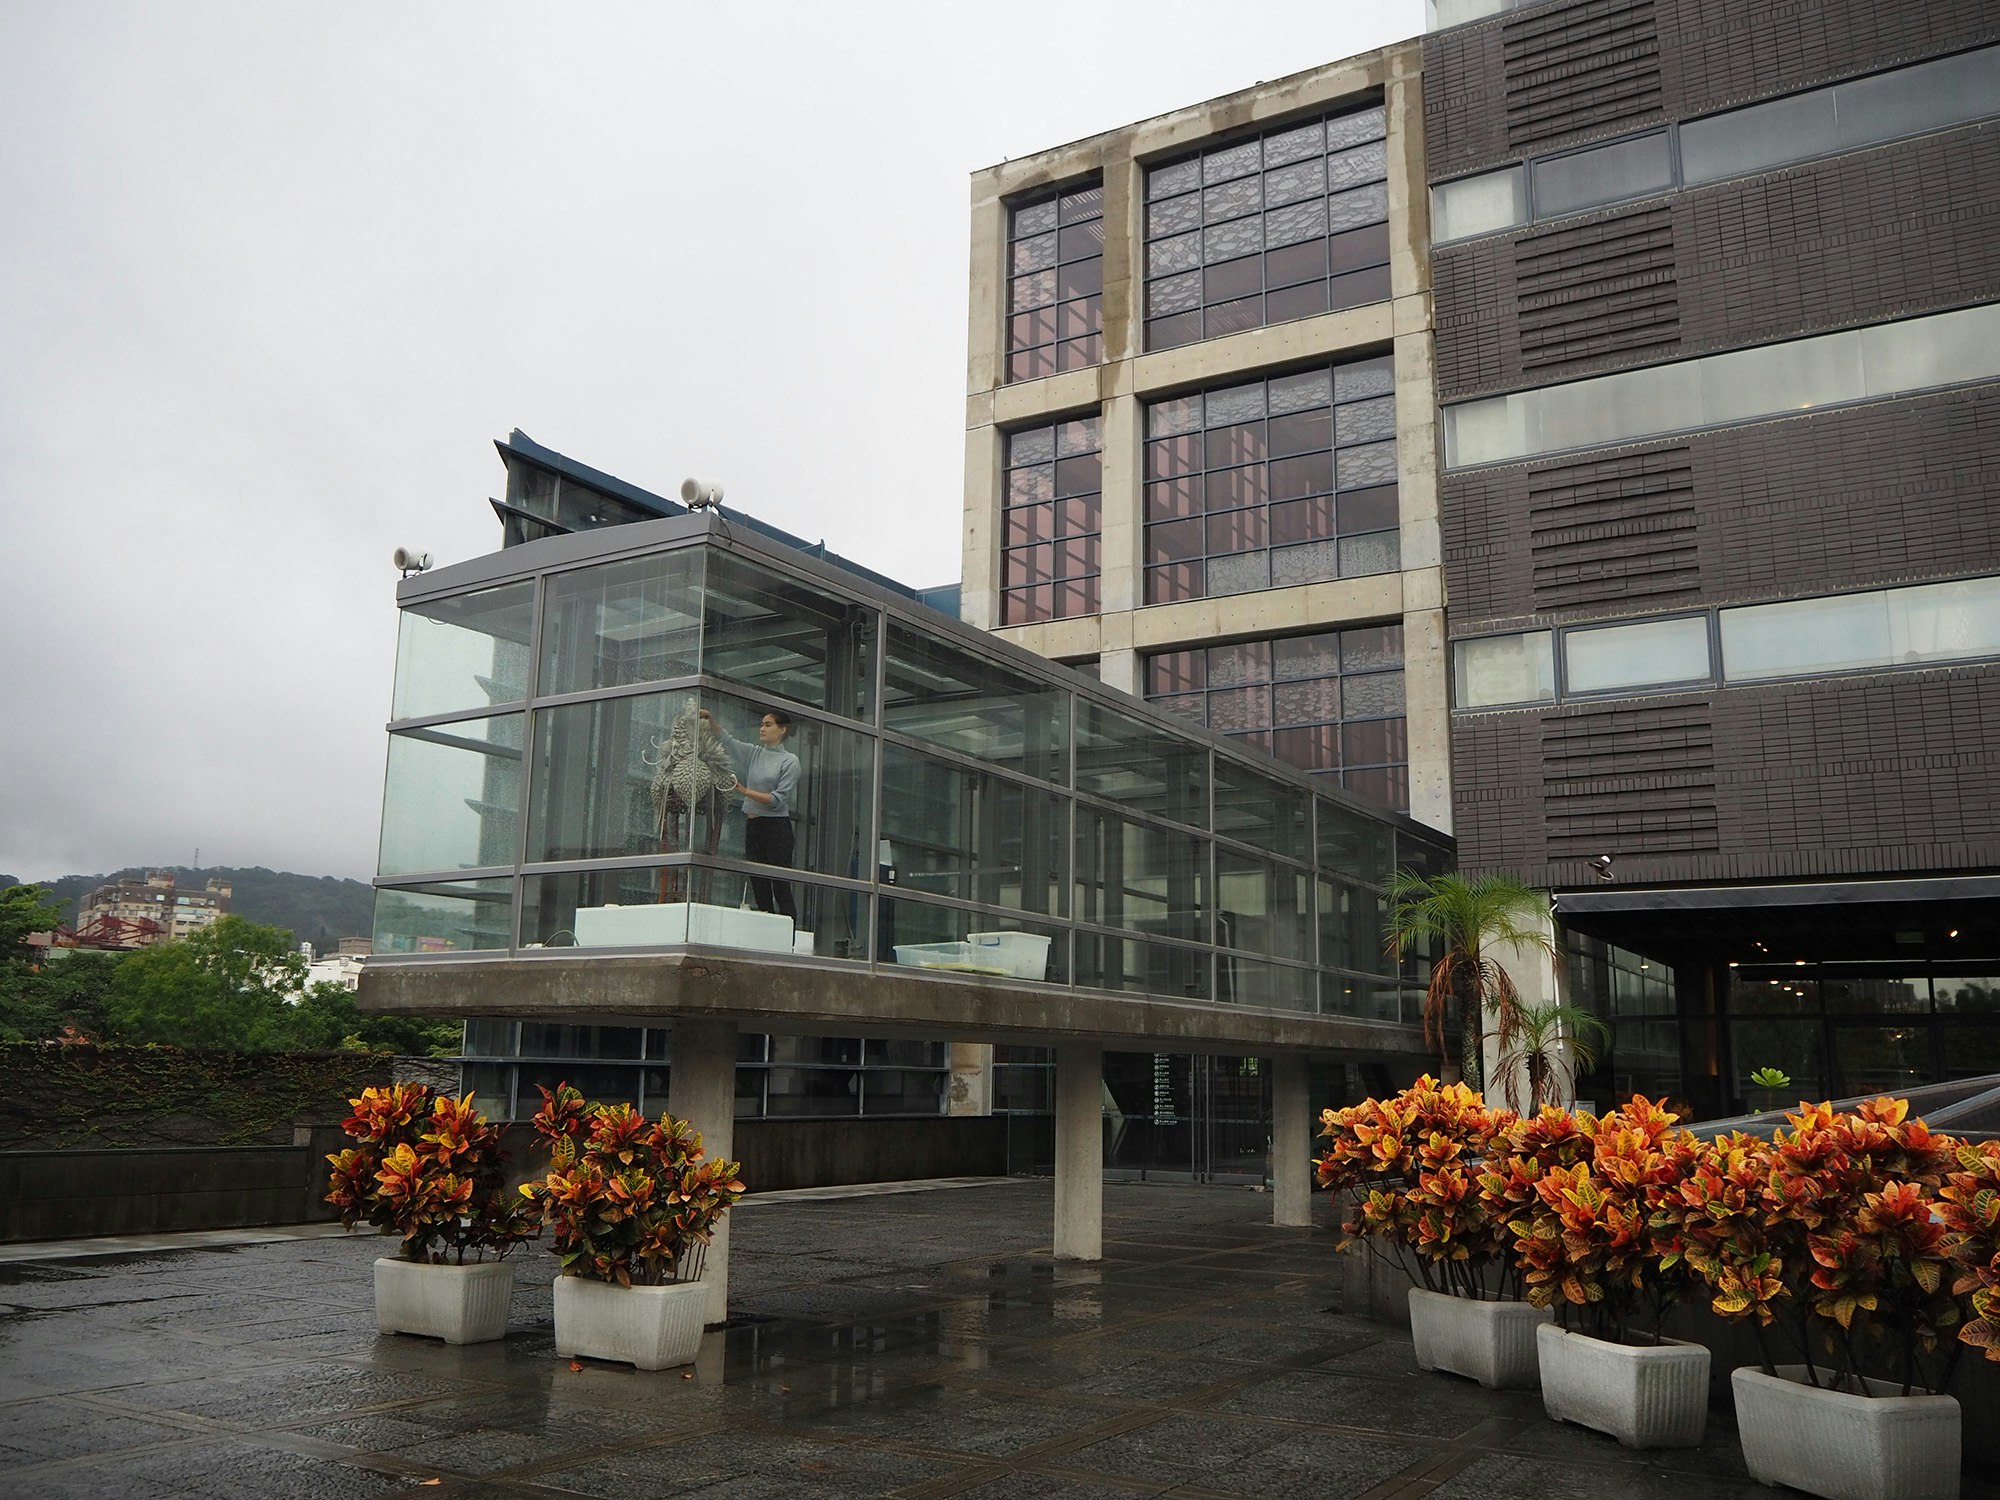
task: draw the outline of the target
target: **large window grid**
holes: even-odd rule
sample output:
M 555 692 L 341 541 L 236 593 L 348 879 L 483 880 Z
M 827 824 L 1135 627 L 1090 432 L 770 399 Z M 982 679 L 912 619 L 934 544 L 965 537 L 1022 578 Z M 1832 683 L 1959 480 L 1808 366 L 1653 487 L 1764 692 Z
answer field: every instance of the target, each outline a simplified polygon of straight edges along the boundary
M 1975 123 L 2000 114 L 2000 48 L 1990 47 L 1907 66 L 1600 143 L 1528 159 L 1522 163 L 1436 185 L 1431 189 L 1434 242 L 1440 244 L 1523 227 L 1674 190 L 1735 178 Z
M 1144 663 L 1146 697 L 1164 709 L 1269 752 L 1286 763 L 1336 782 L 1355 794 L 1403 811 L 1408 807 L 1408 756 L 1401 625 L 1389 624 L 1153 654 Z
M 656 710 L 646 730 L 600 734 L 594 705 L 647 705 L 693 694 L 725 716 L 782 703 L 825 761 L 836 736 L 881 747 L 834 755 L 842 767 L 873 762 L 854 828 L 830 842 L 804 837 L 792 883 L 821 929 L 815 958 L 888 965 L 908 926 L 945 923 L 945 940 L 966 930 L 1041 932 L 1051 940 L 1045 982 L 1414 1021 L 1417 1001 L 1346 950 L 1322 952 L 1310 932 L 1278 933 L 1276 923 L 1318 926 L 1314 889 L 1346 889 L 1347 843 L 1327 830 L 1377 819 L 1313 795 L 1275 766 L 1236 760 L 1124 700 L 1100 699 L 1073 673 L 1052 677 L 949 639 L 920 609 L 849 602 L 811 573 L 752 559 L 740 542 L 728 556 L 688 568 L 689 542 L 663 546 L 654 557 L 699 597 L 664 608 L 657 588 L 636 579 L 630 554 L 541 570 L 549 596 L 588 601 L 622 643 L 664 629 L 682 642 L 667 653 L 620 653 L 684 675 L 637 682 L 622 668 L 579 691 L 561 673 L 535 674 L 548 643 L 535 634 L 511 799 L 474 798 L 491 827 L 465 844 L 492 864 L 384 873 L 377 885 L 383 956 L 535 949 L 574 941 L 572 908 L 687 899 L 734 906 L 744 878 L 763 870 L 732 851 L 619 852 L 622 812 L 602 825 L 609 844 L 528 850 L 528 829 L 561 826 L 541 805 L 575 780 L 543 775 L 543 715 L 570 715 L 584 743 L 599 745 L 614 788 L 630 777 L 631 745 L 647 743 L 667 718 Z M 1037 803 L 1018 831 L 985 822 L 955 868 L 956 848 L 929 849 L 923 867 L 947 879 L 936 891 L 898 888 L 893 840 L 884 840 L 882 764 L 915 755 L 978 782 L 1003 802 L 1013 786 Z M 1082 875 L 1061 865 L 1076 858 L 1085 817 L 1191 841 L 1193 898 L 1164 896 L 1187 917 L 1149 924 L 1060 907 Z M 1221 833 L 1210 827 L 1208 789 L 1225 770 L 1236 788 L 1268 781 L 1270 805 L 1297 801 L 1296 830 L 1239 826 L 1239 796 Z M 492 715 L 472 707 L 391 725 L 392 737 L 458 741 Z M 575 616 L 544 607 L 537 587 L 535 614 L 586 662 L 604 659 Z M 1161 875 L 1129 863 L 1129 848 L 1117 869 L 1125 897 L 1162 897 Z M 1381 846 L 1404 840 L 1416 860 L 1432 846 L 1379 820 Z M 616 588 L 579 587 L 598 569 Z M 1218 910 L 1220 879 L 1232 883 L 1228 911 Z M 682 882 L 670 896 L 655 893 L 667 877 Z M 703 639 L 685 638 L 698 613 Z M 1054 900 L 1030 896 L 1046 880 Z
M 1454 707 L 1460 710 L 1502 709 L 1676 691 L 1954 665 L 2000 659 L 2000 574 L 1982 577 L 1723 608 L 1703 612 L 1464 639 L 1454 642 Z
M 1731 966 L 1725 1008 L 1732 1070 L 1729 1083 L 1739 1107 L 1755 1103 L 1747 1075 L 1758 1067 L 1775 1066 L 1793 1079 L 1790 1095 L 1784 1102 L 1902 1092 L 1913 1087 L 2000 1071 L 2000 978 L 1962 966 L 1875 964 L 1744 964 Z
M 933 1116 L 943 1113 L 948 1071 L 947 1044 L 940 1041 L 739 1035 L 734 1112 L 738 1118 Z M 464 1086 L 474 1091 L 496 1119 L 527 1120 L 541 1105 L 538 1086 L 567 1081 L 598 1100 L 630 1102 L 649 1114 L 669 1107 L 672 1029 L 581 1025 L 474 1019 L 467 1023 L 461 1057 Z
M 1400 566 L 1395 398 L 1391 357 L 1382 355 L 1156 401 L 1147 406 L 1144 463 L 1146 602 L 1155 604 L 1394 571 Z
M 1091 415 L 1008 433 L 1005 440 L 1002 576 L 1004 625 L 1095 614 L 1099 606 L 1101 563 L 1101 419 Z
M 1104 236 L 1102 185 L 1091 185 L 1009 208 L 1007 380 L 1013 382 L 1095 365 L 1102 361 L 1102 263 Z
M 1387 299 L 1390 295 L 1386 131 L 1383 106 L 1375 105 L 1208 148 L 1198 155 L 1148 169 L 1146 188 L 1146 348 L 1164 349 L 1247 329 Z

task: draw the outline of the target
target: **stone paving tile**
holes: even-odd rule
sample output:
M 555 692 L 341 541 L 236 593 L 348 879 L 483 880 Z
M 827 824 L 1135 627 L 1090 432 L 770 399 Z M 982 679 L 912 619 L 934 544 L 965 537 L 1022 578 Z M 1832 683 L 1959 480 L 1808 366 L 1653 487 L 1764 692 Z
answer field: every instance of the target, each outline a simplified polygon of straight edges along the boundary
M 652 1374 L 592 1361 L 575 1370 L 553 1353 L 550 1257 L 522 1257 L 508 1337 L 468 1349 L 372 1330 L 372 1261 L 388 1247 L 378 1236 L 326 1237 L 90 1260 L 0 1263 L 0 1496 L 10 1499 L 219 1495 L 341 1500 L 402 1491 L 504 1500 L 896 1496 L 901 1500 L 1109 1500 L 1138 1496 L 1418 1497 L 1765 1500 L 1747 1480 L 1726 1418 L 1698 1450 L 1633 1455 L 1601 1435 L 1548 1422 L 1535 1395 L 1488 1392 L 1456 1377 L 1418 1373 L 1403 1333 L 1342 1314 L 1330 1234 L 1271 1228 L 1268 1197 L 1225 1190 L 1116 1184 L 1106 1187 L 1108 1259 L 1100 1264 L 1055 1263 L 1048 1254 L 1049 1184 L 1028 1182 L 944 1192 L 758 1205 L 737 1220 L 731 1327 L 711 1332 L 693 1368 Z M 1963 1500 L 2000 1500 L 2000 1488 L 1973 1480 Z

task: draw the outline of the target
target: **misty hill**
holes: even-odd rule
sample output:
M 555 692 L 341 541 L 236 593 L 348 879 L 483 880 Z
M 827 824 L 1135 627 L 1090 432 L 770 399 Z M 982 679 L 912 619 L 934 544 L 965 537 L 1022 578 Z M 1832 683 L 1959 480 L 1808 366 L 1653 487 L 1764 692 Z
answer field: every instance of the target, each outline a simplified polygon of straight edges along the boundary
M 200 891 L 211 878 L 232 882 L 231 912 L 250 921 L 291 930 L 297 940 L 313 943 L 317 951 L 330 952 L 340 937 L 368 935 L 372 925 L 373 890 L 366 882 L 252 868 L 131 867 L 106 874 L 65 876 L 57 880 L 37 882 L 51 889 L 58 900 L 67 902 L 66 917 L 73 918 L 83 898 L 96 887 L 122 877 L 143 878 L 148 868 L 171 868 L 180 887 Z M 24 882 L 10 875 L 0 874 L 0 891 Z

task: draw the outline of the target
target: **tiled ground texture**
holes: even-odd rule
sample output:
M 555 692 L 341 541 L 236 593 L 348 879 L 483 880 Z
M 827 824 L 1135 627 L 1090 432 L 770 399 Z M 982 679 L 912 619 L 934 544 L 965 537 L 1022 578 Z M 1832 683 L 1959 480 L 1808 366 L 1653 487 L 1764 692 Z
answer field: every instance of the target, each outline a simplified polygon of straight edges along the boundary
M 710 1335 L 694 1371 L 647 1374 L 591 1362 L 578 1372 L 553 1354 L 547 1256 L 529 1256 L 505 1343 L 462 1349 L 372 1331 L 369 1239 L 315 1236 L 254 1245 L 0 1263 L 0 1493 L 12 1500 L 170 1496 L 364 1497 L 404 1489 L 454 1496 L 748 1497 L 893 1495 L 925 1500 L 1123 1500 L 1137 1496 L 1479 1497 L 1483 1500 L 1772 1496 L 1744 1478 L 1732 1431 L 1718 1420 L 1704 1449 L 1644 1456 L 1543 1417 L 1538 1400 L 1414 1370 L 1407 1339 L 1339 1313 L 1326 1232 L 1272 1229 L 1267 1196 L 1232 1189 L 1108 1185 L 1105 1260 L 1100 1267 L 1054 1266 L 1049 1257 L 1050 1187 L 1024 1181 L 893 1195 L 753 1201 L 738 1211 L 734 1260 L 736 1327 Z M 1969 1485 L 1968 1500 L 1995 1500 L 2000 1490 Z

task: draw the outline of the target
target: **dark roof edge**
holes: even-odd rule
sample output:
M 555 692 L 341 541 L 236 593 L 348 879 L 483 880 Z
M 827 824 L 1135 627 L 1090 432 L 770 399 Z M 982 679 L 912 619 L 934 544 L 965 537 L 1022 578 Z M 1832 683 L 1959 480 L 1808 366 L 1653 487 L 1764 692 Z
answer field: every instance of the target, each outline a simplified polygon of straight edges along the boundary
M 504 458 L 510 454 L 666 518 L 688 514 L 687 507 L 540 445 L 516 427 L 506 439 L 495 439 L 495 446 Z M 923 602 L 920 590 L 830 551 L 823 540 L 814 544 L 747 514 L 723 506 L 716 510 L 730 524 L 746 528 L 780 544 L 812 556 L 906 598 Z
M 2000 897 L 2000 875 L 1969 875 L 1961 876 L 1682 888 L 1645 887 L 1556 892 L 1557 910 L 1576 914 L 1672 910 L 1739 909 L 1773 906 L 1836 905 L 1883 902 L 1919 902 Z

